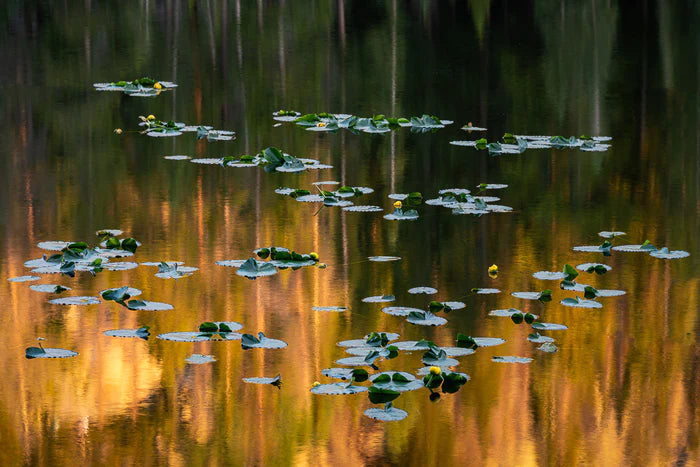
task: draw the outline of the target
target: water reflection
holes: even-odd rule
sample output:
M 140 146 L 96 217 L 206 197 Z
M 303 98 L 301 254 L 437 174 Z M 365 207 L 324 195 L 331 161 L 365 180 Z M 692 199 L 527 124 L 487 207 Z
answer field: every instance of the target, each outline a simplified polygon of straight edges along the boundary
M 0 70 L 3 93 L 0 213 L 3 278 L 26 274 L 22 262 L 39 256 L 38 240 L 92 240 L 95 229 L 118 227 L 142 242 L 138 261 L 180 260 L 201 270 L 179 281 L 156 279 L 153 267 L 59 280 L 78 296 L 125 284 L 141 288 L 148 299 L 174 304 L 171 312 L 135 312 L 109 302 L 89 308 L 53 306 L 25 285 L 1 281 L 6 357 L 0 364 L 0 430 L 2 464 L 127 463 L 289 464 L 330 463 L 377 464 L 425 463 L 574 464 L 691 463 L 698 455 L 699 420 L 697 338 L 700 156 L 698 142 L 698 34 L 687 27 L 698 6 L 645 3 L 641 9 L 612 2 L 459 3 L 427 2 L 360 4 L 356 2 L 194 2 L 145 2 L 135 11 L 103 4 L 49 6 L 32 2 L 9 2 L 0 57 L 13 65 Z M 459 368 L 472 378 L 460 392 L 431 405 L 425 391 L 402 395 L 395 403 L 410 415 L 390 426 L 363 417 L 367 396 L 311 397 L 307 390 L 344 352 L 334 343 L 376 330 L 398 331 L 404 339 L 428 338 L 449 345 L 458 333 L 506 338 L 507 344 L 461 358 Z M 297 203 L 272 192 L 279 186 L 310 188 L 313 181 L 329 178 L 376 189 L 365 201 L 390 209 L 389 193 L 416 191 L 433 198 L 439 189 L 488 182 L 510 184 L 496 195 L 517 212 L 472 218 L 425 205 L 417 223 L 390 223 L 377 214 L 349 213 Z M 516 300 L 508 292 L 545 288 L 530 273 L 601 258 L 571 251 L 572 246 L 597 241 L 596 231 L 625 230 L 631 243 L 645 240 L 692 252 L 685 260 L 663 261 L 636 254 L 613 254 L 606 276 L 585 278 L 593 287 L 626 290 L 625 297 L 603 299 L 604 309 L 594 312 Z M 425 112 L 456 120 L 454 127 L 421 136 L 399 131 L 386 136 L 310 134 L 289 124 L 275 129 L 270 113 L 278 108 L 408 116 Z M 614 137 L 608 153 L 541 151 L 495 158 L 446 143 L 464 136 L 457 128 L 468 119 L 488 127 L 491 139 L 507 131 L 552 134 L 602 133 Z M 103 330 L 149 325 L 154 333 L 191 330 L 204 320 L 233 320 L 290 344 L 284 351 L 243 351 L 236 342 L 183 343 L 107 338 Z M 271 145 L 336 166 L 330 173 L 276 174 L 163 160 L 168 154 L 215 157 L 253 153 Z M 213 262 L 250 256 L 254 247 L 280 245 L 306 252 L 317 251 L 329 268 L 287 271 L 251 282 Z M 364 304 L 362 297 L 393 292 L 399 305 L 424 307 L 426 298 L 405 293 L 417 284 L 435 286 L 440 300 L 463 300 L 468 308 L 450 313 L 448 326 L 427 331 L 380 312 L 381 304 Z M 236 129 L 239 139 L 232 143 L 193 142 L 190 138 L 156 141 L 138 134 L 113 135 L 112 128 L 136 128 L 137 114 Z M 570 328 L 552 334 L 560 352 L 543 354 L 526 340 L 529 328 L 488 316 L 489 310 L 514 306 Z M 179 83 L 172 95 L 146 99 L 95 93 L 90 83 L 146 75 Z M 66 361 L 25 361 L 23 351 L 38 337 L 81 354 Z M 242 377 L 275 375 L 282 373 L 282 389 L 244 384 Z M 381 369 L 417 370 L 420 355 L 402 355 Z M 494 355 L 530 356 L 530 365 L 494 364 Z M 215 364 L 187 365 L 191 353 L 214 354 Z M 313 305 L 348 305 L 344 314 L 316 313 Z M 402 261 L 381 264 L 363 260 L 372 255 L 399 255 Z M 504 294 L 470 296 L 471 287 L 497 287 Z M 498 279 L 486 275 L 491 263 L 500 265 Z

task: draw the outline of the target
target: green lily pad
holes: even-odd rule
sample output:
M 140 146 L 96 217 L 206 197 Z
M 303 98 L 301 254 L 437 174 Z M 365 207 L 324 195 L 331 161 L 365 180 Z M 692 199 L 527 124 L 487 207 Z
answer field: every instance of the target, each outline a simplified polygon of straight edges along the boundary
M 69 288 L 61 285 L 53 284 L 38 284 L 30 286 L 31 290 L 44 293 L 61 293 L 65 291 L 72 290 Z
M 557 330 L 566 330 L 569 328 L 566 326 L 561 324 L 551 323 L 536 322 L 532 324 L 532 328 L 536 330 L 552 331 Z
M 478 294 L 496 294 L 502 292 L 498 289 L 494 288 L 475 288 L 471 289 L 472 292 Z
M 539 348 L 538 346 L 538 350 L 548 353 L 553 353 L 557 352 L 558 348 L 556 345 L 551 342 L 544 342 Z
M 409 313 L 407 320 L 411 324 L 423 326 L 440 326 L 446 324 L 447 320 L 441 317 L 436 316 L 428 311 L 414 312 Z
M 444 301 L 446 302 L 441 302 L 445 307 L 449 307 L 452 310 L 457 310 L 461 309 L 466 308 L 466 304 L 462 302 L 456 301 Z
M 101 266 L 104 270 L 115 271 L 122 271 L 134 269 L 138 267 L 138 263 L 132 262 L 122 261 L 117 262 L 110 262 L 106 264 L 102 264 Z
M 372 334 L 364 336 L 362 339 L 355 339 L 342 341 L 337 344 L 342 347 L 362 347 L 367 345 L 367 340 Z M 376 332 L 376 334 L 385 335 L 388 342 L 394 341 L 400 337 L 400 335 L 396 333 L 386 332 Z
M 415 220 L 419 218 L 418 212 L 412 209 L 404 210 L 400 208 L 395 208 L 394 213 L 384 215 L 383 217 L 388 220 Z
M 41 249 L 52 251 L 60 251 L 66 247 L 73 242 L 59 241 L 42 241 L 36 245 Z
M 425 365 L 429 366 L 450 367 L 458 365 L 458 361 L 448 357 L 446 351 L 436 346 L 432 346 L 423 354 L 422 361 Z
M 584 271 L 590 273 L 596 273 L 600 275 L 604 274 L 613 268 L 605 264 L 597 263 L 584 263 L 576 266 L 577 270 Z
M 554 341 L 554 339 L 548 336 L 544 336 L 540 335 L 537 331 L 535 333 L 528 335 L 527 340 L 534 343 L 541 343 L 539 344 L 555 342 Z
M 378 206 L 368 205 L 354 205 L 350 206 L 343 207 L 343 211 L 352 212 L 382 212 L 384 209 Z
M 392 401 L 399 397 L 401 393 L 397 391 L 389 389 L 385 389 L 379 388 L 375 386 L 370 386 L 368 389 L 368 393 L 370 401 L 375 404 L 384 404 Z
M 422 383 L 409 373 L 403 372 L 389 371 L 375 374 L 369 377 L 374 386 L 380 389 L 387 389 L 399 392 L 404 392 L 419 389 L 423 387 Z
M 601 237 L 606 239 L 610 238 L 613 238 L 619 236 L 626 235 L 626 233 L 625 232 L 617 231 L 602 231 L 597 234 Z
M 368 417 L 376 420 L 385 421 L 399 421 L 405 419 L 408 415 L 407 411 L 393 407 L 390 402 L 386 404 L 385 409 L 379 408 L 372 408 L 365 410 L 364 415 Z
M 478 347 L 487 347 L 500 345 L 506 342 L 503 338 L 483 337 L 474 337 L 473 339 Z
M 544 280 L 552 280 L 552 281 L 565 279 L 563 278 L 566 277 L 566 274 L 562 272 L 544 271 L 539 271 L 532 274 L 535 279 Z
M 170 304 L 160 302 L 141 300 L 132 300 L 127 303 L 127 307 L 132 310 L 147 311 L 163 311 L 172 310 L 173 306 Z
M 579 296 L 574 298 L 567 298 L 563 299 L 560 303 L 566 306 L 578 308 L 591 308 L 595 309 L 598 308 L 602 308 L 602 304 L 596 301 L 592 300 L 581 299 Z

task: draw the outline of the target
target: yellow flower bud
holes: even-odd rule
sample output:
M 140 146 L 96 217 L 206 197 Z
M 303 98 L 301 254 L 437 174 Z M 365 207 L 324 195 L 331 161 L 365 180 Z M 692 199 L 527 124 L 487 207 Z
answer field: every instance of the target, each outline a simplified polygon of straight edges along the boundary
M 156 119 L 154 115 L 153 114 L 149 114 L 151 115 L 148 115 L 147 119 L 151 121 L 155 120 Z
M 498 267 L 496 264 L 492 264 L 488 269 L 488 271 L 490 274 L 494 274 L 498 272 Z
M 394 203 L 394 207 L 397 209 L 400 209 L 402 207 L 402 203 L 401 201 L 397 201 Z
M 312 386 L 313 388 L 317 387 L 321 385 L 322 384 L 317 381 L 315 381 Z
M 118 134 L 122 134 L 122 129 L 120 128 L 116 128 L 114 131 L 114 133 Z
M 430 369 L 430 374 L 435 375 L 440 375 L 441 373 L 441 368 L 437 366 L 431 366 Z
M 324 127 L 327 125 L 323 122 L 319 122 L 317 125 L 317 127 Z
M 316 252 L 312 252 L 308 255 L 315 261 L 317 261 L 319 260 L 319 256 Z
M 162 89 L 162 85 L 158 82 L 156 82 L 153 86 L 154 88 L 158 90 Z

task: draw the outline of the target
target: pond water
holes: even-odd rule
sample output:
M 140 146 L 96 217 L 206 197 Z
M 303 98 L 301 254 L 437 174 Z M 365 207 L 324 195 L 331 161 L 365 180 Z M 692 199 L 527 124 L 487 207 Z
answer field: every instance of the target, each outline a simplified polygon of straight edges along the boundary
M 700 35 L 698 2 L 535 1 L 531 2 L 346 2 L 149 1 L 129 6 L 107 2 L 6 2 L 2 15 L 0 206 L 0 322 L 4 331 L 0 378 L 0 465 L 134 464 L 337 465 L 478 464 L 501 465 L 696 465 L 700 456 L 700 260 Z M 443 347 L 457 346 L 457 334 L 506 340 L 454 359 L 469 381 L 457 392 L 432 403 L 427 388 L 402 393 L 392 404 L 408 414 L 399 421 L 383 421 L 363 415 L 373 405 L 365 392 L 348 395 L 311 394 L 311 386 L 340 382 L 321 373 L 350 355 L 336 342 L 361 338 L 373 331 L 396 332 L 401 341 L 431 340 Z M 54 252 L 37 248 L 41 241 L 85 241 L 97 247 L 99 229 L 118 229 L 141 242 L 134 256 L 109 260 L 139 262 L 181 261 L 185 275 L 176 279 L 156 277 L 157 267 L 145 266 L 66 276 L 33 273 L 22 263 Z M 415 133 L 404 127 L 384 134 L 316 132 L 271 119 L 278 109 L 401 117 L 432 115 L 455 123 L 433 132 Z M 421 192 L 426 201 L 445 188 L 475 188 L 480 183 L 508 185 L 485 193 L 513 211 L 461 216 L 442 206 L 420 203 L 416 220 L 387 220 L 395 201 L 388 195 Z M 547 148 L 500 155 L 448 143 L 484 137 L 495 142 L 506 132 L 523 135 L 610 136 L 607 152 Z M 249 259 L 257 248 L 273 245 L 318 255 L 327 268 L 311 266 L 250 280 L 216 261 Z M 255 154 L 270 146 L 333 168 L 291 173 L 193 163 L 164 156 L 186 155 L 195 160 Z M 613 268 L 603 275 L 581 271 L 577 280 L 598 290 L 623 290 L 625 295 L 598 298 L 602 309 L 563 306 L 561 299 L 584 295 L 533 277 L 533 273 L 598 262 Z M 280 186 L 318 191 L 313 183 L 324 180 L 375 190 L 351 201 L 381 207 L 383 212 L 353 212 L 275 194 Z M 188 342 L 157 339 L 158 334 L 193 331 L 204 321 L 242 323 L 241 332 L 283 341 L 287 347 L 243 350 L 239 335 Z M 137 132 L 140 114 L 236 132 L 235 141 L 200 141 L 190 132 L 174 138 L 150 138 Z M 131 310 L 112 301 L 79 307 L 48 303 L 59 297 L 99 297 L 100 291 L 128 285 L 143 292 L 136 299 L 174 306 L 160 311 Z M 577 252 L 572 247 L 602 244 L 601 231 L 626 231 L 613 245 L 644 243 L 691 253 L 683 259 L 664 259 L 637 252 Z M 145 75 L 179 85 L 153 98 L 95 91 L 93 83 L 135 79 Z M 448 319 L 443 326 L 412 325 L 403 317 L 381 312 L 387 305 L 427 310 L 430 300 L 466 304 L 435 315 Z M 424 351 L 401 353 L 395 360 L 377 360 L 380 370 L 417 374 Z M 566 328 L 532 326 L 488 313 L 512 308 Z M 45 348 L 72 350 L 79 355 L 65 359 L 24 358 L 39 336 Z M 517 299 L 511 292 L 553 290 L 551 302 Z M 116 338 L 104 331 L 150 327 L 150 337 Z M 534 331 L 553 338 L 557 352 L 538 350 L 544 339 L 527 340 Z M 29 289 L 42 283 L 71 288 L 58 296 Z M 245 383 L 244 379 L 279 375 L 281 385 Z M 390 303 L 363 302 L 364 297 L 394 295 Z M 436 295 L 407 293 L 415 286 L 436 288 Z M 469 134 L 459 128 L 469 122 L 489 130 Z M 397 256 L 399 261 L 368 261 L 371 256 Z M 41 280 L 7 281 L 32 274 Z M 473 293 L 474 289 L 498 289 L 501 293 Z

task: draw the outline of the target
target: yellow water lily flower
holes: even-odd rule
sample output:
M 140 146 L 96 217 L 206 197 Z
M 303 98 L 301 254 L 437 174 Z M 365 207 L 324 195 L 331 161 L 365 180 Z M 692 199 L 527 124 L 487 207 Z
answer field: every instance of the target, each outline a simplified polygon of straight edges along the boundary
M 321 385 L 321 383 L 317 381 L 315 381 L 312 385 L 313 388 L 317 387 Z
M 114 131 L 114 133 L 118 134 L 122 134 L 122 129 L 120 128 L 116 128 Z
M 309 255 L 313 260 L 318 261 L 319 259 L 319 255 L 315 252 L 311 252 Z
M 430 370 L 430 374 L 435 375 L 440 375 L 441 373 L 441 368 L 437 366 L 431 366 L 429 372 Z
M 494 274 L 498 273 L 498 267 L 496 264 L 492 264 L 488 269 L 488 271 L 490 274 Z
M 148 115 L 147 119 L 151 121 L 155 120 L 156 119 L 154 115 L 153 114 L 149 114 L 151 115 Z
M 327 125 L 323 122 L 320 122 L 315 126 L 320 127 L 324 127 Z
M 397 209 L 400 209 L 402 207 L 402 203 L 401 201 L 397 201 L 394 203 L 394 207 Z
M 154 88 L 158 90 L 162 89 L 162 85 L 158 82 L 156 82 L 153 86 Z

